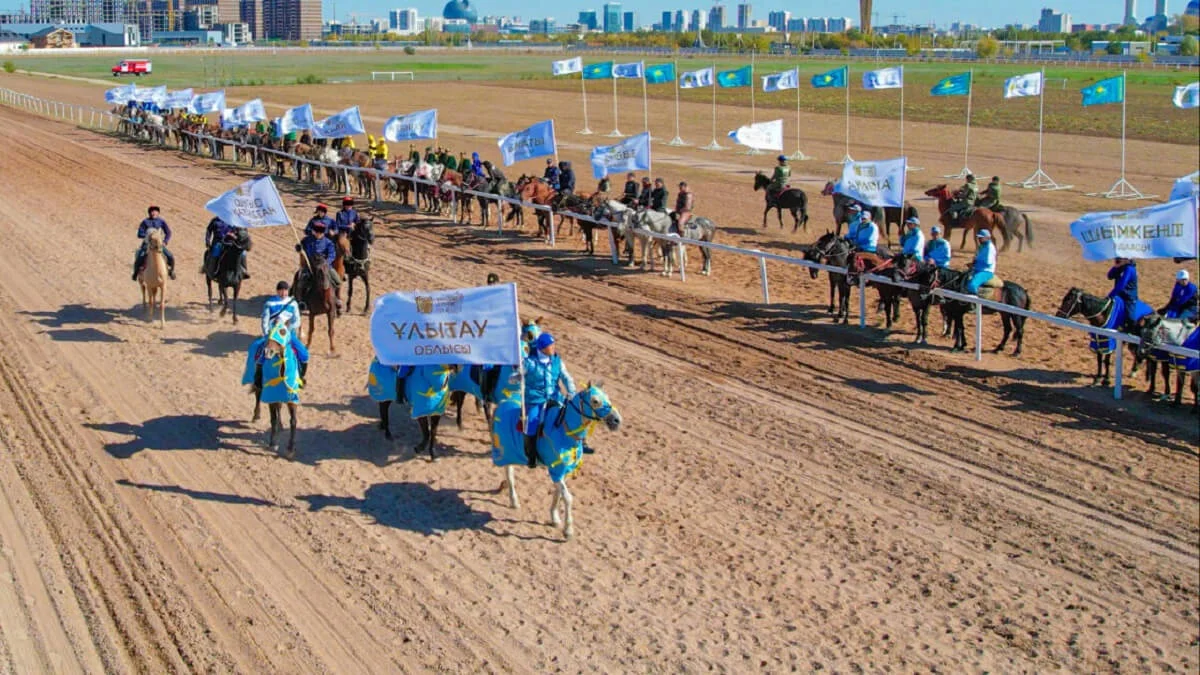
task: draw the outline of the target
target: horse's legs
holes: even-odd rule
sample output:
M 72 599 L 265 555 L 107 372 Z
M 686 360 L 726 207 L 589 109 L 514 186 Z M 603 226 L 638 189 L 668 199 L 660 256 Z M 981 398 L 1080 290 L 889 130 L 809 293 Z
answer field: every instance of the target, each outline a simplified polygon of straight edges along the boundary
M 160 328 L 165 329 L 165 282 L 158 288 L 158 298 L 160 317 Z
M 421 439 L 413 449 L 414 457 L 419 456 L 425 447 L 427 443 L 431 443 L 431 432 L 430 417 L 421 417 L 417 419 L 421 435 Z
M 346 306 L 348 312 L 352 304 L 353 291 L 354 281 L 355 276 L 352 274 L 347 274 L 347 295 Z
M 364 269 L 362 276 L 364 287 L 364 314 L 369 310 L 371 296 L 370 291 L 369 273 Z
M 441 415 L 434 415 L 429 418 L 429 431 L 428 450 L 431 461 L 437 461 L 437 458 L 435 454 L 437 431 L 441 419 Z
M 519 502 L 515 486 L 515 476 L 514 465 L 510 465 L 505 466 L 505 483 L 507 488 L 510 501 L 510 507 L 514 509 L 520 509 Z
M 279 423 L 279 404 L 272 403 L 268 405 L 270 420 L 270 427 L 268 445 L 272 450 L 276 450 L 276 434 Z
M 237 302 L 240 292 L 240 283 L 239 283 L 233 287 L 233 297 L 231 310 L 233 319 L 233 323 L 236 327 L 237 321 Z
M 315 329 L 315 319 L 316 313 L 311 307 L 309 313 L 309 330 L 308 330 L 304 340 L 306 348 L 311 347 L 311 341 L 313 337 Z
M 213 302 L 212 285 L 212 280 L 208 278 L 206 274 L 207 297 L 208 299 L 208 303 L 211 312 L 211 306 Z
M 1156 390 L 1156 379 L 1158 371 L 1159 370 L 1157 364 L 1152 364 L 1147 370 L 1148 387 L 1147 394 L 1148 397 L 1154 397 Z M 1169 388 L 1169 381 L 1167 385 Z
M 1013 316 L 1011 318 L 1014 326 L 1016 346 L 1012 354 L 1015 357 L 1020 357 L 1023 347 L 1024 328 L 1026 319 L 1025 317 Z
M 709 276 L 711 273 L 711 266 L 712 254 L 710 249 L 706 247 L 702 247 L 701 250 L 704 262 L 702 270 L 702 275 Z
M 390 411 L 391 401 L 380 401 L 378 405 L 380 417 L 379 428 L 384 431 L 385 439 L 390 440 L 394 439 L 390 430 Z
M 462 414 L 462 409 L 465 398 L 465 393 L 463 392 L 456 391 L 451 393 L 449 402 L 455 406 L 456 416 L 456 425 L 459 430 L 463 429 Z
M 336 348 L 334 342 L 334 311 L 332 307 L 327 314 L 328 335 L 330 346 L 330 354 L 336 353 Z
M 261 417 L 261 397 L 262 391 L 260 383 L 254 387 L 254 393 L 255 403 L 254 412 L 252 418 L 252 422 L 258 421 Z
M 561 496 L 565 509 L 565 523 L 563 531 L 565 537 L 569 539 L 574 536 L 573 505 L 573 497 L 567 487 L 565 476 L 558 484 L 558 491 Z
M 1000 353 L 1003 349 L 1009 339 L 1013 326 L 1012 318 L 1008 314 L 1001 312 L 1000 314 L 1002 322 L 1003 332 L 1002 340 L 1000 342 L 993 350 L 994 353 Z
M 836 284 L 831 274 L 829 276 L 829 303 L 827 313 L 832 314 L 834 313 L 834 301 Z
M 767 220 L 771 207 L 768 203 L 765 207 L 763 212 L 762 219 L 761 229 L 765 229 L 767 225 Z
M 289 438 L 286 456 L 289 459 L 295 459 L 295 437 L 297 425 L 297 404 L 288 402 L 289 418 Z

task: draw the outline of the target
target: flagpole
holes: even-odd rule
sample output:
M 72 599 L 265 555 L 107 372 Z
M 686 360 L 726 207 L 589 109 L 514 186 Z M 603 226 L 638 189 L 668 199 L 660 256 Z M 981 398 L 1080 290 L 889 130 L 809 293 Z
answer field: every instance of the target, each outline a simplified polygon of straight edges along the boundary
M 756 123 L 755 83 L 754 68 L 756 51 L 751 51 L 751 57 L 752 61 L 751 66 L 750 86 L 751 92 L 751 107 L 752 111 L 751 120 L 752 125 Z M 748 155 L 757 155 L 762 154 L 762 151 L 749 145 L 743 154 Z
M 1126 180 L 1126 135 L 1127 113 L 1127 71 L 1123 71 L 1121 76 L 1122 82 L 1121 88 L 1122 102 L 1121 166 L 1121 172 L 1118 181 L 1111 187 L 1109 191 L 1100 195 L 1106 198 L 1115 199 L 1140 199 L 1153 197 L 1156 195 L 1144 195 Z
M 717 141 L 716 135 L 717 119 L 716 97 L 717 83 L 717 75 L 715 61 L 712 66 L 712 78 L 710 85 L 712 88 L 712 140 L 708 146 L 704 146 L 701 150 L 708 150 L 717 151 L 725 149 Z
M 675 137 L 666 145 L 675 146 L 685 146 L 688 144 L 680 137 L 680 124 L 679 120 L 680 102 L 680 94 L 678 64 L 676 59 L 673 63 L 673 77 L 675 85 Z
M 1058 185 L 1043 169 L 1042 159 L 1043 153 L 1044 119 L 1044 102 L 1046 86 L 1044 67 L 1040 72 L 1039 119 L 1038 152 L 1037 168 L 1033 174 L 1023 182 L 1015 184 L 1028 189 L 1037 189 L 1058 190 L 1073 187 L 1068 185 Z
M 948 178 L 963 178 L 973 172 L 969 168 L 969 140 L 973 93 L 973 69 L 969 69 L 967 114 L 966 121 L 966 131 L 964 147 L 964 166 L 958 174 L 942 176 Z
M 576 133 L 584 135 L 589 135 L 593 133 L 589 126 L 588 119 L 587 101 L 586 94 L 586 76 L 581 71 L 581 85 L 584 122 L 584 128 Z
M 788 158 L 797 161 L 805 161 L 813 159 L 803 153 L 800 146 L 801 124 L 801 101 L 799 77 L 798 66 L 796 69 L 796 127 L 796 151 Z
M 614 119 L 614 128 L 612 132 L 606 135 L 607 137 L 620 138 L 625 136 L 619 131 L 618 112 L 617 85 L 617 79 L 615 71 L 615 63 L 614 66 L 614 71 L 612 74 L 613 105 Z
M 648 109 L 647 88 L 645 64 L 643 60 L 641 69 L 642 73 L 643 104 L 644 120 L 644 131 L 649 133 L 648 120 Z M 649 140 L 653 140 L 651 137 Z
M 904 67 L 899 65 L 901 72 L 900 105 L 900 156 L 905 157 L 904 146 L 904 119 L 905 97 L 905 90 Z M 917 167 L 911 166 L 906 160 L 906 172 L 923 171 L 923 167 Z
M 849 70 L 848 64 L 843 67 L 845 74 L 844 80 L 845 94 L 845 150 L 843 158 L 838 161 L 828 162 L 828 164 L 839 165 L 843 165 L 854 161 L 849 154 L 850 132 L 850 97 Z

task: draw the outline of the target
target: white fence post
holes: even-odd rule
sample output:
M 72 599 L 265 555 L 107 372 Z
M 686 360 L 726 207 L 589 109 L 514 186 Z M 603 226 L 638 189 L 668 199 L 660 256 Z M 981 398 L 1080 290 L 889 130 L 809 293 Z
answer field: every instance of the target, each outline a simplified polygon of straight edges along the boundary
M 1122 390 L 1123 386 L 1123 365 L 1124 357 L 1123 357 L 1125 345 L 1122 340 L 1118 339 L 1114 342 L 1116 347 L 1115 362 L 1116 374 L 1114 380 L 1113 398 L 1121 401 L 1123 394 Z M 1149 367 L 1154 367 L 1158 365 L 1152 362 Z M 1171 375 L 1168 371 L 1168 377 Z
M 759 264 L 761 283 L 761 287 L 764 304 L 770 304 L 769 288 L 766 264 L 766 259 L 763 257 L 759 257 Z M 761 252 L 756 249 L 754 250 L 757 252 Z
M 550 239 L 550 245 L 552 248 L 556 248 L 556 229 L 554 223 L 554 212 L 551 208 L 547 207 L 546 212 L 548 216 L 548 223 Z M 536 208 L 535 210 L 535 219 L 536 217 Z
M 982 319 L 983 321 L 982 305 L 974 304 L 975 316 L 975 361 L 982 361 Z
M 866 284 L 865 275 L 860 275 L 859 278 L 858 288 L 859 294 L 859 314 L 860 318 L 859 323 L 860 328 L 866 328 Z
M 617 245 L 612 226 L 605 226 L 608 236 L 612 261 L 613 266 L 619 265 L 619 253 L 617 249 Z

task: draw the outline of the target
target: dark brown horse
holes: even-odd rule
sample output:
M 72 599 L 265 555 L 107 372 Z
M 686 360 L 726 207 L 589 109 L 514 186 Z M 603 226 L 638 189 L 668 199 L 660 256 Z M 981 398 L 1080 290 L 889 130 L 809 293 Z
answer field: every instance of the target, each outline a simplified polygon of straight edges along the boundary
M 305 346 L 310 346 L 314 333 L 316 316 L 327 315 L 328 333 L 331 353 L 337 353 L 334 341 L 334 327 L 337 308 L 337 302 L 333 287 L 329 281 L 329 276 L 334 272 L 323 258 L 302 261 L 302 265 L 312 265 L 312 273 L 307 275 L 307 283 L 303 285 L 304 291 L 297 298 L 309 315 L 309 327 L 306 335 Z M 297 272 L 292 287 L 301 287 L 301 272 Z
M 815 244 L 803 250 L 803 256 L 805 260 L 835 267 L 845 268 L 852 251 L 851 245 L 835 233 L 827 231 Z M 828 310 L 829 314 L 834 314 L 834 322 L 848 323 L 850 287 L 845 274 L 830 272 L 829 277 L 830 296 Z M 810 275 L 814 280 L 818 277 L 820 270 L 810 268 Z M 835 314 L 834 299 L 835 289 L 838 295 L 838 306 Z
M 891 225 L 896 224 L 898 233 L 903 233 L 902 223 L 910 217 L 915 218 L 919 216 L 918 210 L 906 201 L 903 207 L 886 207 L 870 206 L 848 196 L 835 192 L 835 184 L 829 180 L 822 190 L 821 194 L 833 198 L 833 215 L 836 228 L 835 232 L 840 235 L 842 225 L 848 222 L 851 216 L 849 206 L 856 204 L 871 212 L 874 222 L 881 227 L 887 242 L 891 243 L 890 235 Z
M 851 254 L 847 261 L 847 285 L 854 286 L 858 284 L 860 275 L 868 275 L 891 276 L 890 268 L 893 264 L 893 258 L 884 250 L 884 254 L 856 251 Z M 884 310 L 887 330 L 891 330 L 893 322 L 899 320 L 900 312 L 900 301 L 905 293 L 904 289 L 894 285 L 871 281 L 866 284 L 877 289 Z
M 538 205 L 550 206 L 555 202 L 558 194 L 554 189 L 544 182 L 531 176 L 523 175 L 518 180 L 515 188 L 521 201 Z M 553 226 L 552 213 L 539 209 L 536 212 L 539 235 L 549 244 L 551 237 L 551 228 Z
M 931 266 L 922 270 L 916 280 L 919 285 L 943 289 L 965 294 L 965 286 L 972 273 Z M 1022 286 L 1010 281 L 1002 281 L 997 287 L 987 286 L 980 289 L 979 297 L 1026 310 L 1031 309 L 1031 301 L 1027 292 Z M 947 299 L 942 301 L 953 329 L 955 343 L 952 351 L 965 351 L 966 345 L 964 315 L 973 308 L 972 303 Z M 1019 356 L 1022 352 L 1025 317 L 1000 311 L 1004 333 L 1001 342 L 993 349 L 994 354 L 1001 352 L 1014 332 L 1016 345 L 1012 356 Z M 993 314 L 998 312 L 985 306 L 982 310 L 982 314 Z
M 368 311 L 371 298 L 369 274 L 370 260 L 370 250 L 374 240 L 372 219 L 360 217 L 354 224 L 348 237 L 349 245 L 349 252 L 344 256 L 345 278 L 348 286 L 346 306 L 348 312 L 352 302 L 355 278 L 361 279 L 365 285 L 364 298 L 364 314 Z
M 762 225 L 765 229 L 768 214 L 772 207 L 776 210 L 780 228 L 783 229 L 782 210 L 789 210 L 794 220 L 793 232 L 797 231 L 802 225 L 807 232 L 807 223 L 809 219 L 807 211 L 808 198 L 805 192 L 798 188 L 790 188 L 778 193 L 771 192 L 769 188 L 771 181 L 763 172 L 757 172 L 754 179 L 754 191 L 763 190 L 765 199 Z

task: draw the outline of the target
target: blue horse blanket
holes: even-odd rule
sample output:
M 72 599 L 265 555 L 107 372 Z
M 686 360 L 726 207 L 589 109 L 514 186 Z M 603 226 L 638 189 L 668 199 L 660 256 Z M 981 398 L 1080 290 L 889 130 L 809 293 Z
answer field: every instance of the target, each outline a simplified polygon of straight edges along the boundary
M 303 382 L 299 373 L 301 361 L 307 362 L 309 357 L 308 350 L 296 336 L 280 323 L 271 330 L 270 338 L 286 347 L 275 357 L 266 356 L 266 345 L 268 338 L 258 338 L 250 345 L 242 381 L 243 385 L 254 385 L 257 367 L 262 366 L 262 386 L 261 401 L 265 403 L 299 403 Z
M 1108 320 L 1101 328 L 1120 331 L 1127 322 L 1136 322 L 1154 312 L 1152 308 L 1146 303 L 1139 300 L 1136 305 L 1131 311 L 1122 298 L 1114 296 Z M 1114 339 L 1099 335 L 1091 334 L 1089 344 L 1089 349 L 1098 354 L 1108 354 L 1113 352 L 1117 346 Z
M 369 369 L 367 389 L 370 396 L 375 402 L 397 401 L 398 386 L 403 386 L 406 399 L 411 407 L 411 416 L 415 419 L 423 417 L 444 415 L 449 398 L 451 377 L 457 372 L 452 366 L 385 366 L 376 359 L 372 361 Z
M 386 366 L 380 363 L 375 357 L 370 364 L 367 383 L 367 391 L 374 402 L 387 402 L 399 400 L 398 382 L 412 373 L 412 366 Z
M 558 418 L 560 411 L 556 408 L 543 426 L 542 434 L 538 437 L 536 447 L 540 462 L 547 467 L 552 482 L 559 482 L 574 472 L 581 466 L 583 459 L 582 437 L 574 438 L 567 434 L 563 424 Z M 519 465 L 528 466 L 524 448 L 525 437 L 520 428 L 521 415 L 523 403 L 520 397 L 515 398 L 509 397 L 498 405 L 493 419 L 492 436 L 492 461 L 497 466 Z
M 1191 358 L 1170 354 L 1170 362 L 1172 367 L 1187 372 L 1195 372 L 1200 371 L 1200 358 Z M 1196 327 L 1190 334 L 1181 346 L 1188 349 L 1200 350 L 1200 327 Z

